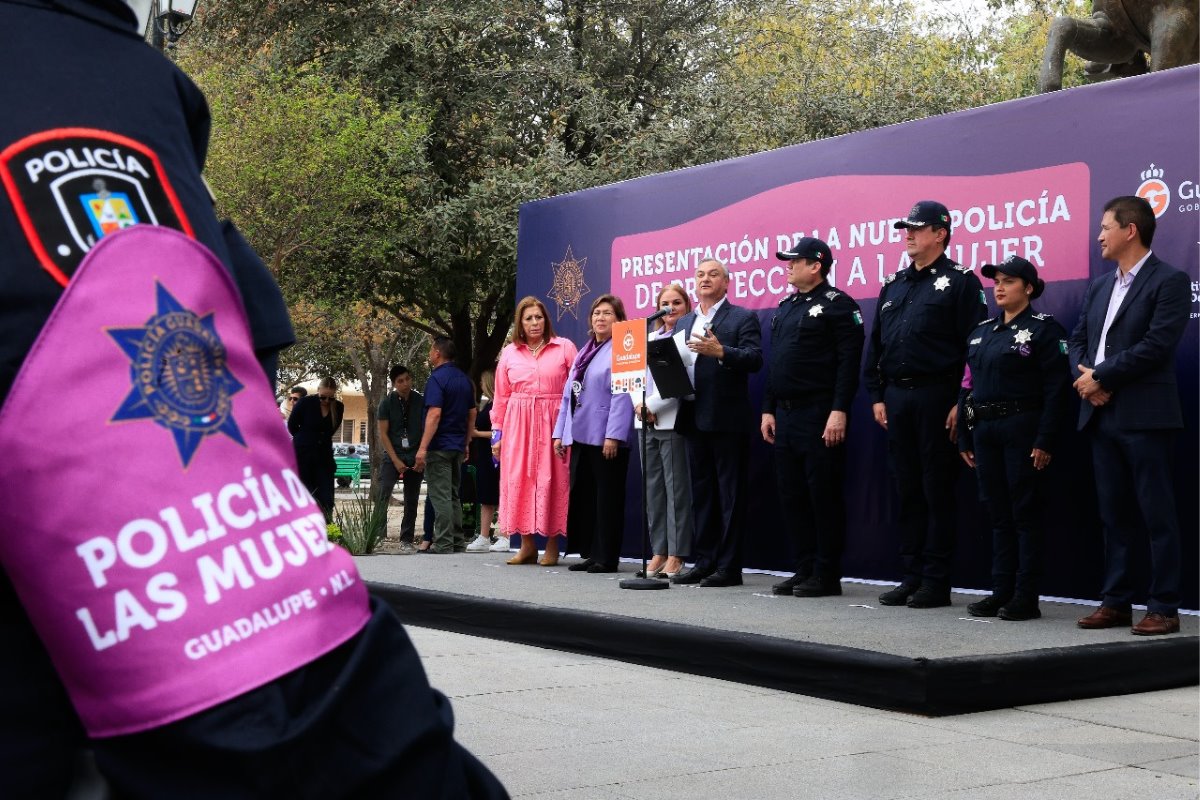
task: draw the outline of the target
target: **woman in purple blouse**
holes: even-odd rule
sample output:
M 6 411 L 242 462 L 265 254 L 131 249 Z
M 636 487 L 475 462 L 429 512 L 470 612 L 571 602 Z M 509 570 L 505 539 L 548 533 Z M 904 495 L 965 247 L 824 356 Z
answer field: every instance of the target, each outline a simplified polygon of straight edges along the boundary
M 597 298 L 591 305 L 589 338 L 574 360 L 553 434 L 555 453 L 564 454 L 570 447 L 570 496 L 567 527 L 570 552 L 578 552 L 586 556 L 585 560 L 569 567 L 572 572 L 609 573 L 617 571 L 624 530 L 625 487 L 633 420 L 632 402 L 629 394 L 613 394 L 611 390 L 611 342 L 614 323 L 627 319 L 622 301 L 610 293 Z

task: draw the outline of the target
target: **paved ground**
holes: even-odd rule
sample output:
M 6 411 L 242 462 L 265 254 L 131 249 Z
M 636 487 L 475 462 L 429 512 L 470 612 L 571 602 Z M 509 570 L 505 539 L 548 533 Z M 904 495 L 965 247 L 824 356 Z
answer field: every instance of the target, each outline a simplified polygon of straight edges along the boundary
M 774 798 L 972 800 L 1195 800 L 1198 796 L 1200 693 L 1195 688 L 1032 706 L 953 717 L 927 718 L 882 711 L 590 657 L 425 629 L 409 628 L 434 685 L 451 697 L 457 718 L 457 737 L 495 771 L 515 797 L 551 800 L 708 798 L 770 800 Z

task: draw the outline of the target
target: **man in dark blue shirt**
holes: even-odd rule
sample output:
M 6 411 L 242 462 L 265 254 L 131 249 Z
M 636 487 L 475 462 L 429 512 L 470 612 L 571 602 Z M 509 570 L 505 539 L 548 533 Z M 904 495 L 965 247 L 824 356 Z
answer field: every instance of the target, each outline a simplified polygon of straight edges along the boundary
M 894 227 L 906 229 L 906 249 L 912 265 L 887 278 L 877 303 L 864 370 L 874 418 L 887 433 L 891 467 L 898 492 L 903 576 L 900 585 L 878 597 L 881 604 L 928 608 L 950 605 L 950 571 L 955 543 L 954 485 L 958 460 L 956 448 L 957 398 L 965 360 L 967 335 L 986 316 L 986 303 L 979 280 L 969 269 L 956 264 L 945 255 L 951 236 L 950 212 L 938 201 L 920 201 Z
M 429 552 L 440 554 L 466 551 L 465 535 L 462 529 L 460 492 L 461 466 L 467 452 L 476 413 L 473 388 L 470 380 L 453 362 L 456 353 L 453 342 L 448 337 L 435 337 L 428 354 L 432 370 L 426 386 L 425 402 L 426 412 L 424 432 L 415 459 L 415 469 L 425 472 L 428 492 L 435 514 L 433 546 Z
M 777 484 L 785 526 L 796 544 L 797 560 L 794 577 L 772 586 L 773 593 L 807 597 L 841 595 L 841 562 L 846 524 L 844 493 L 846 437 L 849 410 L 858 385 L 858 370 L 864 342 L 863 319 L 857 303 L 849 295 L 826 282 L 833 258 L 826 242 L 806 236 L 787 251 L 777 253 L 779 259 L 788 262 L 788 282 L 796 291 L 781 300 L 771 323 L 770 368 L 762 410 L 761 432 L 765 441 L 775 445 Z

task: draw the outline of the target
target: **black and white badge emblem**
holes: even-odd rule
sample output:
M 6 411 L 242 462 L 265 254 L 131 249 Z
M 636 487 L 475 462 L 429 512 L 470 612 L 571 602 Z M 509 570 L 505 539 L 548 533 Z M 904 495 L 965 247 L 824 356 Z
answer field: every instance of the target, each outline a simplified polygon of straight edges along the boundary
M 38 261 L 64 287 L 88 251 L 104 236 L 139 223 L 167 226 L 193 236 L 192 230 L 155 153 L 137 141 L 106 131 L 76 128 L 43 131 L 25 138 L 0 151 L 0 174 L 20 224 Z

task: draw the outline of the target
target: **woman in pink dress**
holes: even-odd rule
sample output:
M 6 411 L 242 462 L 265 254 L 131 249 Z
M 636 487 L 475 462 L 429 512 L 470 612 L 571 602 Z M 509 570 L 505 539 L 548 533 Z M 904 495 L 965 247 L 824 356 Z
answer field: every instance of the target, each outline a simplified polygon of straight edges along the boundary
M 555 335 L 544 303 L 532 296 L 521 299 L 516 309 L 512 342 L 503 349 L 495 374 L 495 396 L 491 417 L 493 432 L 493 454 L 500 462 L 499 526 L 502 533 L 491 549 L 508 551 L 508 536 L 520 535 L 520 551 L 506 563 L 552 566 L 558 563 L 560 538 L 565 538 L 569 490 L 569 468 L 567 459 L 554 453 L 551 436 L 558 415 L 563 388 L 577 352 L 573 342 Z M 539 562 L 536 535 L 547 537 L 544 557 Z

